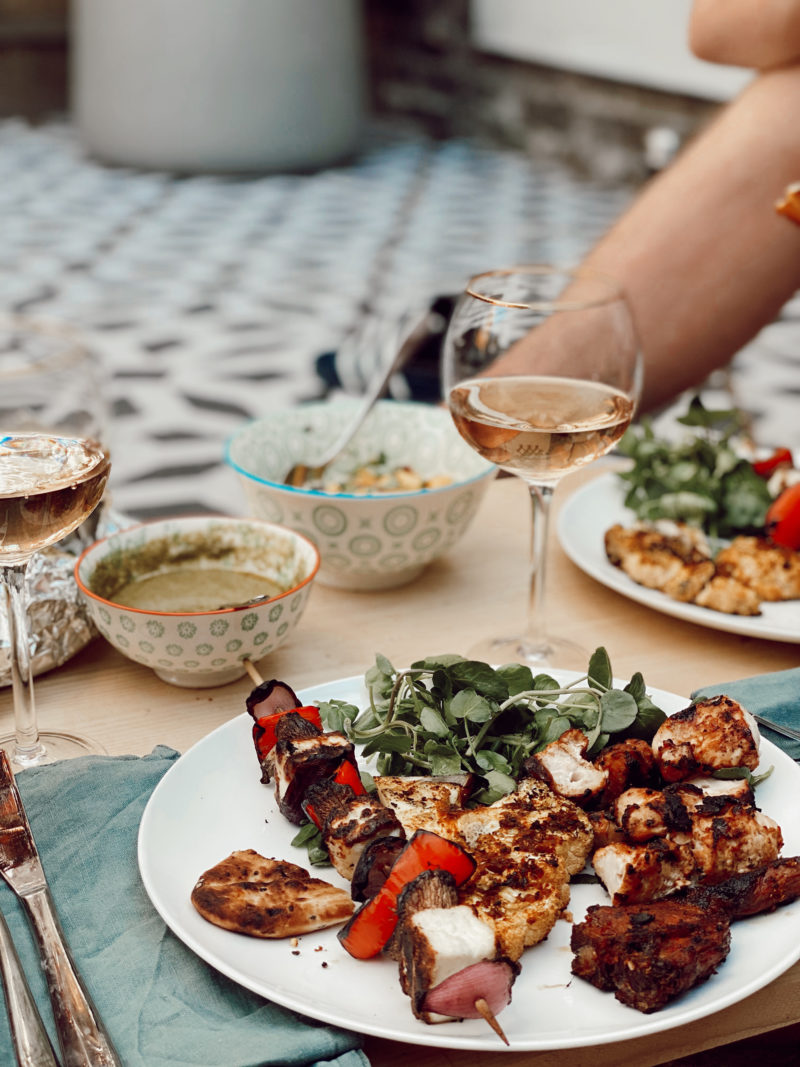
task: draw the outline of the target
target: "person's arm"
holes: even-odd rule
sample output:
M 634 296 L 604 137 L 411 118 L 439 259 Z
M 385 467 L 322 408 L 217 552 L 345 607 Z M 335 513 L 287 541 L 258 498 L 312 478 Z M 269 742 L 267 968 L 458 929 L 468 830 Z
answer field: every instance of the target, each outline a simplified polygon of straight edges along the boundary
M 795 116 L 800 115 L 800 66 L 760 75 L 667 169 L 656 176 L 585 260 L 585 264 L 617 278 L 629 295 L 646 363 L 642 410 L 651 409 L 702 382 L 712 370 L 725 364 L 772 319 L 800 286 L 800 228 L 776 213 L 774 205 L 790 182 L 800 179 L 800 136 Z M 525 341 L 502 359 L 513 372 L 525 373 Z
M 689 25 L 689 42 L 692 52 L 699 58 L 717 63 L 766 70 L 800 61 L 800 0 L 694 0 Z

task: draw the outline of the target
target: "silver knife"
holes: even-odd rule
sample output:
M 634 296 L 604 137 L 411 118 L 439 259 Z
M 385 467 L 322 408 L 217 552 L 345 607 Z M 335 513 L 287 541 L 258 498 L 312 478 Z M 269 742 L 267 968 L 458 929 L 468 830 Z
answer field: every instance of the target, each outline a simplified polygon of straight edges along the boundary
M 63 935 L 40 860 L 6 754 L 0 748 L 0 873 L 22 902 L 36 940 L 52 1004 L 55 1023 L 64 1067 L 123 1067 L 79 973 Z
M 791 727 L 776 723 L 772 721 L 768 718 L 751 712 L 758 723 L 786 737 L 800 741 L 800 731 Z

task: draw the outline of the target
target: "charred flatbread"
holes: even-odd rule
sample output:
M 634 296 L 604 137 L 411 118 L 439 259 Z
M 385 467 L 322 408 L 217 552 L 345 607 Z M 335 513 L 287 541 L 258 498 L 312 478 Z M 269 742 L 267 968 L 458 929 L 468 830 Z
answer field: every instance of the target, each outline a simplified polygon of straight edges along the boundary
M 241 850 L 235 852 L 200 876 L 191 893 L 191 901 L 200 915 L 208 921 L 227 930 L 259 938 L 283 938 L 311 932 L 346 921 L 355 909 L 349 893 L 311 875 L 304 869 L 289 862 L 264 857 L 253 850 Z

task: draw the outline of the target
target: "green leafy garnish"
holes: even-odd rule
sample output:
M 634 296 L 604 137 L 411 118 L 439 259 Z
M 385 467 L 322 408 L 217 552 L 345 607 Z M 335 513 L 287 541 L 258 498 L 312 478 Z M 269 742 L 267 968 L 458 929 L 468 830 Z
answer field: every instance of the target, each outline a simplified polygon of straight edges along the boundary
M 772 500 L 766 481 L 738 451 L 736 439 L 744 429 L 743 414 L 735 410 L 713 411 L 705 408 L 699 397 L 693 397 L 687 413 L 677 421 L 693 431 L 677 443 L 657 436 L 647 418 L 629 429 L 620 441 L 619 451 L 633 460 L 633 467 L 618 476 L 628 485 L 624 503 L 643 521 L 670 519 L 699 527 L 712 537 L 722 538 L 762 532 L 767 510 Z
M 487 804 L 514 790 L 526 759 L 574 726 L 586 732 L 592 757 L 611 741 L 633 736 L 650 740 L 666 715 L 648 698 L 642 676 L 637 673 L 623 689 L 614 688 L 610 660 L 604 647 L 595 650 L 586 675 L 565 686 L 546 673 L 534 675 L 528 666 L 513 664 L 497 667 L 455 655 L 432 656 L 413 664 L 408 670 L 397 671 L 383 654 L 364 675 L 370 701 L 364 710 L 340 701 L 321 702 L 320 712 L 326 728 L 341 730 L 352 741 L 363 746 L 363 755 L 376 757 L 378 775 L 450 775 L 470 772 L 482 781 L 472 800 Z

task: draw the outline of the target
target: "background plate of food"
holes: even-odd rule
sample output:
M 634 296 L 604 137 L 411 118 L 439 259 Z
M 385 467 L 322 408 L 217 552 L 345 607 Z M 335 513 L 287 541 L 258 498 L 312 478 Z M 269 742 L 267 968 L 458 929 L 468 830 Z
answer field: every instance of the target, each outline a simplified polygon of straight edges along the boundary
M 252 736 L 253 719 L 246 712 L 221 726 L 183 755 L 156 788 L 142 818 L 139 839 L 139 864 L 144 886 L 158 912 L 179 939 L 210 965 L 248 989 L 311 1018 L 358 1032 L 413 1044 L 494 1052 L 504 1047 L 481 1018 L 430 1025 L 415 1018 L 399 985 L 397 964 L 384 956 L 358 961 L 344 951 L 334 926 L 292 939 L 264 940 L 231 932 L 206 921 L 190 902 L 198 877 L 237 850 L 255 849 L 260 855 L 308 867 L 307 853 L 290 844 L 297 830 L 279 813 L 273 787 L 262 784 Z M 600 883 L 572 882 L 568 916 L 558 919 L 546 940 L 524 952 L 510 1002 L 499 1018 L 513 1050 L 539 1050 L 583 1047 L 646 1036 L 688 1023 L 738 1002 L 784 973 L 800 956 L 800 903 L 733 924 L 731 953 L 713 976 L 652 1015 L 637 1011 L 571 974 L 571 921 L 581 922 L 590 904 L 609 904 L 609 898 Z M 757 787 L 757 805 L 782 826 L 785 857 L 800 854 L 800 815 L 793 800 L 800 786 L 800 769 L 784 752 L 762 739 L 759 771 L 773 770 Z M 297 692 L 303 705 L 343 699 L 363 707 L 367 699 L 363 678 L 347 678 Z M 650 697 L 669 715 L 687 706 L 686 698 L 650 689 Z M 310 873 L 345 891 L 349 886 L 332 868 L 315 867 Z M 571 682 L 578 676 L 559 671 L 558 682 Z
M 558 538 L 565 553 L 586 574 L 618 593 L 655 610 L 705 627 L 755 637 L 800 644 L 800 553 L 778 548 L 771 559 L 765 558 L 767 583 L 771 572 L 789 573 L 797 587 L 791 600 L 769 601 L 731 576 L 737 568 L 758 573 L 764 568 L 751 550 L 757 538 L 741 538 L 744 550 L 739 553 L 736 544 L 711 540 L 714 547 L 732 555 L 730 574 L 719 575 L 705 563 L 676 525 L 664 519 L 645 531 L 634 513 L 625 506 L 626 487 L 617 473 L 606 473 L 575 491 L 563 504 L 558 518 Z M 676 598 L 693 595 L 694 601 Z M 653 587 L 641 583 L 642 579 L 653 583 Z M 743 610 L 758 614 L 737 614 Z M 785 564 L 787 558 L 792 562 L 788 569 Z

